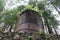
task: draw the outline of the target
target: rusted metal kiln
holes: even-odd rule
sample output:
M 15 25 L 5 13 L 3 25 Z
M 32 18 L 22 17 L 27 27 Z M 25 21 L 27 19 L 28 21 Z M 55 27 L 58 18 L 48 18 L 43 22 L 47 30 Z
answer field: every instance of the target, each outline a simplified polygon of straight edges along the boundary
M 36 11 L 32 10 L 27 10 L 23 11 L 20 15 L 20 16 L 17 26 L 16 31 L 22 31 L 27 33 L 31 33 L 40 32 L 42 30 L 41 17 Z

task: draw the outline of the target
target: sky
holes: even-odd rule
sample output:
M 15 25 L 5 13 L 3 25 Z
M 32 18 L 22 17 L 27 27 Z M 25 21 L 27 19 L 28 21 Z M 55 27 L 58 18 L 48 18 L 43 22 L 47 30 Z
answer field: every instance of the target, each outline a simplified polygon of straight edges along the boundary
M 23 5 L 27 5 L 28 1 L 28 0 L 21 1 L 13 0 L 7 0 L 5 7 L 5 9 L 12 9 L 18 6 Z
M 5 9 L 12 9 L 18 6 L 23 5 L 28 5 L 26 4 L 30 1 L 28 0 L 21 1 L 17 0 L 19 1 L 15 0 L 5 0 L 7 1 L 5 7 Z M 56 10 L 55 10 L 54 6 L 52 6 L 53 5 L 48 6 L 50 7 L 50 10 L 54 11 L 52 13 L 53 15 L 57 15 L 59 16 L 55 16 L 56 20 L 60 21 L 60 16 Z M 59 28 L 57 31 L 59 32 L 60 35 L 60 25 L 58 25 L 58 29 Z M 54 7 L 51 9 L 51 6 Z M 60 11 L 60 9 L 58 7 L 59 11 Z

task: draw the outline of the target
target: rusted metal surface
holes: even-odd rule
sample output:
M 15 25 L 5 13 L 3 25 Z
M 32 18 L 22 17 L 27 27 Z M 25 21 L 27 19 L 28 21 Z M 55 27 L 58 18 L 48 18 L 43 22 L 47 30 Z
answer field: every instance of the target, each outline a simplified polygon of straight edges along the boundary
M 16 31 L 20 31 L 29 32 L 27 33 L 32 32 L 38 32 L 42 30 L 42 28 L 41 17 L 38 13 L 32 10 L 26 10 L 20 14 L 20 15 L 19 21 L 17 25 Z
M 31 23 L 24 23 L 26 24 L 21 24 L 21 25 L 17 27 L 17 31 L 22 31 L 27 32 L 25 31 L 30 32 L 34 32 L 34 31 L 38 32 L 39 30 L 42 31 L 41 27 L 38 25 Z

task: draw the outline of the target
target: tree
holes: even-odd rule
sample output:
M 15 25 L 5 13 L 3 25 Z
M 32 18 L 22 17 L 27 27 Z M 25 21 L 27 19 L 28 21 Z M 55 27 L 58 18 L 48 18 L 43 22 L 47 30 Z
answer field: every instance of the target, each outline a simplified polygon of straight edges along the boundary
M 48 9 L 47 10 L 45 6 L 48 4 L 46 3 L 47 1 L 41 1 L 41 2 L 37 0 L 37 2 L 33 0 L 29 2 L 30 5 L 33 5 L 33 7 L 37 6 L 40 11 L 39 13 L 40 13 L 40 15 L 42 15 L 45 21 L 45 25 L 47 26 L 49 33 L 53 33 L 52 28 L 51 28 L 51 25 L 54 26 L 53 24 L 58 24 L 57 21 L 54 19 L 54 16 L 51 15 L 51 10 L 49 12 Z M 52 21 L 52 22 L 49 22 L 49 21 Z M 58 26 L 57 25 L 55 27 Z M 54 21 L 51 20 L 54 20 Z M 37 3 L 37 5 L 36 4 Z M 42 12 L 42 14 L 41 13 Z M 51 17 L 51 16 L 53 16 Z M 54 22 L 52 23 L 52 22 Z M 51 19 L 52 18 L 52 19 Z M 56 22 L 56 23 L 55 23 Z M 51 25 L 50 25 L 51 24 Z
M 60 10 L 59 12 L 60 6 L 60 0 L 50 0 L 46 0 L 47 3 L 49 1 L 49 4 L 53 5 L 57 12 L 60 14 Z
M 10 27 L 9 31 L 11 32 L 11 30 L 13 26 L 13 25 L 17 23 L 18 17 L 19 16 L 18 13 L 19 11 L 16 9 L 12 9 L 14 10 L 8 11 L 9 10 L 5 11 L 4 16 L 5 16 L 3 21 L 9 26 L 7 27 L 11 26 Z
M 3 11 L 4 7 L 4 0 L 0 0 L 0 12 Z

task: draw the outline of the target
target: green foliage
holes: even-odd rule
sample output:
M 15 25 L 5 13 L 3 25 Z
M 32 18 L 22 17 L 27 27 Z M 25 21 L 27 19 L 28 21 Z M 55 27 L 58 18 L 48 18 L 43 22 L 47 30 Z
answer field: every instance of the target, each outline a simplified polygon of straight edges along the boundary
M 3 9 L 4 7 L 4 0 L 0 0 L 0 13 Z
M 34 6 L 32 7 L 33 9 L 36 5 L 36 2 L 32 0 L 29 0 L 29 5 L 30 5 Z
M 21 13 L 22 10 L 24 10 L 25 6 L 23 5 L 22 5 L 18 7 L 18 9 Z
M 6 24 L 13 25 L 15 23 L 16 25 L 18 18 L 19 14 L 17 13 L 20 12 L 16 9 L 14 9 L 10 11 L 6 10 L 4 14 L 4 20 L 3 20 Z
M 55 0 L 52 2 L 51 3 L 55 5 L 60 5 L 60 0 Z
M 60 14 L 60 11 L 58 10 L 58 8 L 60 9 L 60 0 L 52 0 L 50 1 L 50 4 L 52 4 L 58 13 Z M 57 7 L 59 7 L 57 8 Z
M 25 9 L 32 9 L 32 5 L 27 5 L 26 4 Z
M 51 15 L 51 11 L 44 11 L 43 16 L 47 18 L 49 24 L 53 26 L 54 27 L 56 27 L 58 24 L 54 17 L 54 16 Z
M 39 11 L 40 10 L 44 10 L 45 8 L 45 6 L 42 2 L 38 4 Z

